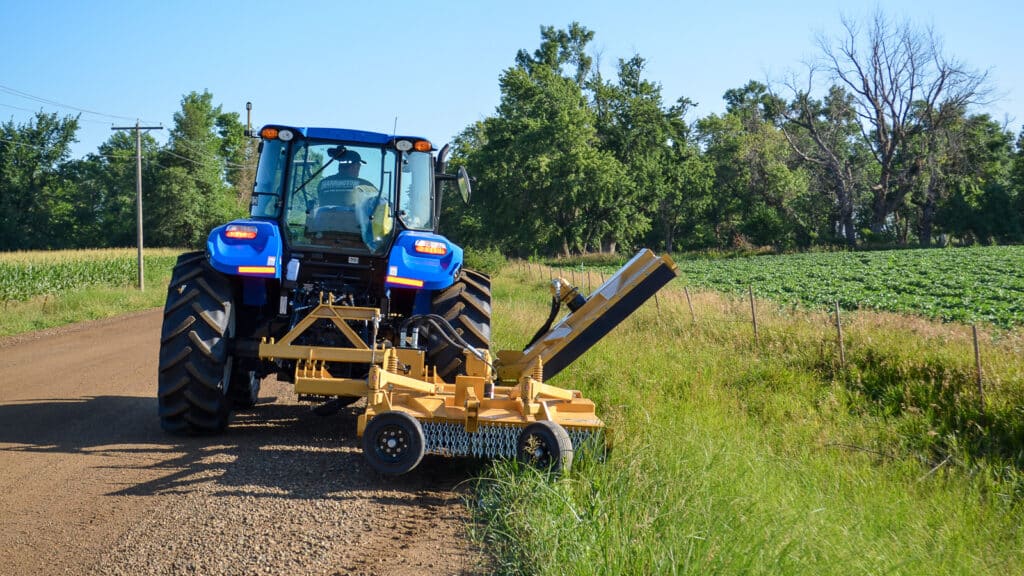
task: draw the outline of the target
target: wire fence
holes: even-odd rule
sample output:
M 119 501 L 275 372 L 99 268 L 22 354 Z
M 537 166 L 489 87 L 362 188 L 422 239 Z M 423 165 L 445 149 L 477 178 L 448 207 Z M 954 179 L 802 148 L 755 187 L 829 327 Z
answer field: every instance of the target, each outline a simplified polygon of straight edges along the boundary
M 865 336 L 850 338 L 849 327 L 863 321 L 860 312 L 843 310 L 838 299 L 826 310 L 810 308 L 800 309 L 757 298 L 757 287 L 751 284 L 743 296 L 689 286 L 677 279 L 654 295 L 652 301 L 659 318 L 666 314 L 675 318 L 682 318 L 699 328 L 719 324 L 748 325 L 750 342 L 755 352 L 763 350 L 781 339 L 799 339 L 807 337 L 806 326 L 799 330 L 793 328 L 795 322 L 813 325 L 815 337 L 821 347 L 834 356 L 837 370 L 851 367 L 853 360 L 847 357 L 851 347 L 865 341 Z M 945 330 L 962 334 L 969 329 L 969 346 L 965 346 L 970 357 L 963 360 L 973 366 L 973 387 L 978 399 L 984 402 L 986 390 L 1006 380 L 1019 384 L 1024 370 L 1019 363 L 1001 378 L 992 378 L 985 365 L 986 349 L 997 349 L 1002 361 L 1007 356 L 1021 358 L 1022 333 L 997 329 L 990 331 L 976 324 L 964 325 L 947 324 Z M 590 295 L 608 281 L 612 274 L 599 270 L 577 267 L 554 267 L 522 260 L 509 262 L 514 270 L 530 281 L 549 281 L 559 277 L 568 281 L 586 295 Z M 911 319 L 905 315 L 863 307 L 863 311 L 875 314 L 887 314 L 907 319 L 907 324 L 936 326 L 936 322 L 922 317 Z M 917 333 L 922 340 L 927 338 L 927 329 L 910 328 L 910 332 Z

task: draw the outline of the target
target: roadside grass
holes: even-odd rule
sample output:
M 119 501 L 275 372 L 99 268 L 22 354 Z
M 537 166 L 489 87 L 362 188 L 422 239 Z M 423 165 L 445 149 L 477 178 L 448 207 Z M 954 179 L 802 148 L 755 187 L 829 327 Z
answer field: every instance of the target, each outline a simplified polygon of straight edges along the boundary
M 754 345 L 747 302 L 710 292 L 690 294 L 699 313 L 694 323 L 677 280 L 550 383 L 585 391 L 614 432 L 615 448 L 608 460 L 581 459 L 557 482 L 509 462 L 495 463 L 478 483 L 470 504 L 478 520 L 474 534 L 495 556 L 495 566 L 504 574 L 1015 574 L 1024 572 L 1024 370 L 1020 361 L 1024 340 L 1019 332 L 996 332 L 983 338 L 986 398 L 977 398 L 970 328 L 892 314 L 857 312 L 845 316 L 847 365 L 839 365 L 833 325 L 827 315 L 759 302 L 760 344 Z M 495 348 L 520 348 L 546 315 L 547 284 L 509 267 L 495 280 Z
M 0 269 L 3 273 L 3 284 L 11 283 L 1 304 L 3 313 L 0 317 L 0 337 L 83 321 L 112 317 L 134 311 L 162 306 L 166 297 L 166 285 L 180 249 L 148 249 L 145 256 L 145 292 L 137 290 L 136 253 L 134 249 L 0 253 Z

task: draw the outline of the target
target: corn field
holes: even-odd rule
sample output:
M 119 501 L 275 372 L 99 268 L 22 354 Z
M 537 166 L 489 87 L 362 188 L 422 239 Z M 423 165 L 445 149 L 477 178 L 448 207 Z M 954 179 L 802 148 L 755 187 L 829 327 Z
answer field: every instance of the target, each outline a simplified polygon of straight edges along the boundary
M 85 286 L 131 286 L 137 282 L 137 257 L 134 249 L 108 249 L 104 250 L 85 250 L 16 252 L 0 254 L 0 301 L 26 301 L 38 296 L 56 295 Z M 170 269 L 181 251 L 174 249 L 160 249 L 146 251 L 144 265 L 147 270 Z

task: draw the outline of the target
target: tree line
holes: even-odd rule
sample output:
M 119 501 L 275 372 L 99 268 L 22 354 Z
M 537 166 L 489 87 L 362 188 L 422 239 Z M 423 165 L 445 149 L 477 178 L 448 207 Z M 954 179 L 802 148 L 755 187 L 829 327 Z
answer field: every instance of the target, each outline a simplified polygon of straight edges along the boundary
M 134 131 L 116 131 L 97 151 L 81 159 L 70 159 L 70 146 L 74 141 L 80 118 L 39 111 L 24 125 L 10 121 L 0 124 L 0 250 L 55 249 L 135 246 L 136 240 L 136 142 Z M 145 245 L 152 246 L 182 247 L 201 246 L 211 228 L 247 213 L 255 163 L 253 142 L 244 136 L 244 128 L 237 113 L 224 112 L 220 106 L 213 106 L 213 96 L 206 91 L 183 96 L 180 110 L 174 116 L 167 144 L 160 146 L 150 134 L 142 133 L 141 140 Z
M 781 80 L 752 81 L 724 92 L 725 112 L 691 119 L 696 103 L 683 95 L 667 103 L 659 83 L 645 76 L 646 60 L 640 55 L 618 60 L 614 78 L 605 78 L 588 49 L 595 33 L 575 22 L 564 29 L 542 26 L 538 48 L 519 51 L 499 77 L 501 101 L 492 115 L 465 128 L 455 139 L 452 162 L 465 165 L 476 179 L 472 203 L 445 202 L 441 232 L 468 246 L 496 248 L 515 256 L 612 252 L 644 245 L 667 251 L 764 246 L 785 250 L 827 246 L 849 247 L 1024 242 L 1024 131 L 1016 137 L 982 110 L 993 90 L 986 75 L 945 54 L 935 32 L 878 14 L 863 23 L 845 19 L 840 35 L 818 38 L 820 58 Z M 122 246 L 135 244 L 135 141 L 132 132 L 115 132 L 98 150 L 82 159 L 69 159 L 79 118 L 39 112 L 27 124 L 0 123 L 0 250 Z M 255 150 L 236 113 L 226 113 L 206 91 L 184 95 L 165 146 L 146 133 L 142 141 L 146 244 L 154 246 L 200 246 L 211 228 L 246 212 L 254 174 Z
M 804 249 L 817 246 L 888 246 L 1024 242 L 1024 131 L 1016 138 L 988 114 L 977 112 L 992 92 L 988 76 L 944 54 L 935 32 L 876 13 L 868 22 L 844 21 L 841 35 L 818 38 L 821 59 L 777 82 L 752 81 L 724 93 L 725 112 L 690 120 L 694 102 L 684 96 L 666 104 L 659 83 L 645 77 L 646 60 L 638 55 L 618 61 L 616 78 L 605 78 L 586 51 L 595 34 L 576 22 L 563 29 L 543 26 L 539 48 L 519 51 L 512 66 L 500 74 L 501 101 L 494 114 L 466 128 L 456 140 L 457 156 L 477 178 L 472 206 L 448 205 L 444 232 L 470 245 L 489 245 L 515 255 L 583 253 L 644 245 L 670 250 L 771 246 L 781 249 Z

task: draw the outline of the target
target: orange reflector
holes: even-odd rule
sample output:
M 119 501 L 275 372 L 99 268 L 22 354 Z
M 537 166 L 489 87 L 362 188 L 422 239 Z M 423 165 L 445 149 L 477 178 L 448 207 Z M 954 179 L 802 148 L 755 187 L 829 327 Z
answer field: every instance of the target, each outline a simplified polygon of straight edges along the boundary
M 422 152 L 428 152 L 432 149 L 432 145 L 429 141 L 419 140 L 414 143 L 414 150 Z
M 257 237 L 258 229 L 254 226 L 230 225 L 225 229 L 225 235 L 227 238 L 240 239 L 253 239 Z
M 414 250 L 419 253 L 438 255 L 445 255 L 447 252 L 447 247 L 444 243 L 440 242 L 424 240 L 417 240 L 414 244 Z
M 387 283 L 419 288 L 423 286 L 424 282 L 421 280 L 412 279 L 395 276 L 387 276 L 386 281 Z
M 261 137 L 265 139 L 269 139 L 270 140 L 278 138 L 279 131 L 277 128 L 269 127 L 264 127 L 261 132 Z
M 238 273 L 261 274 L 275 274 L 275 267 L 271 266 L 238 266 Z

